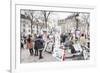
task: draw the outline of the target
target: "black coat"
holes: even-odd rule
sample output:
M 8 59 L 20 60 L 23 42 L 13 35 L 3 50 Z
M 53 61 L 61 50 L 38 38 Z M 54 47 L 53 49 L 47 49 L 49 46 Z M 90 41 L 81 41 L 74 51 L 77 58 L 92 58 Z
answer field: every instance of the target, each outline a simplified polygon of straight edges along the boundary
M 69 47 L 71 50 L 72 55 L 74 53 L 76 53 L 75 48 L 74 49 L 73 45 L 69 45 Z
M 34 49 L 40 49 L 44 48 L 44 44 L 43 43 L 45 42 L 41 39 L 36 39 L 35 42 Z

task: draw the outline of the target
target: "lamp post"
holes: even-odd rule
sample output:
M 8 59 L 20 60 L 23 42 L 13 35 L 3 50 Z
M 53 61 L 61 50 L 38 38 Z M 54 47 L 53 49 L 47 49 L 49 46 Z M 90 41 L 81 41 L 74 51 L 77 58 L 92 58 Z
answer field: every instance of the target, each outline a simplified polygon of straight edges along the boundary
M 78 22 L 79 22 L 78 18 L 79 14 L 78 12 L 75 16 L 76 24 L 75 34 L 75 38 L 77 38 L 77 33 L 79 25 Z
M 78 30 L 78 25 L 79 27 L 78 22 L 79 21 L 78 18 L 79 14 L 78 12 L 75 16 L 76 24 L 76 30 Z

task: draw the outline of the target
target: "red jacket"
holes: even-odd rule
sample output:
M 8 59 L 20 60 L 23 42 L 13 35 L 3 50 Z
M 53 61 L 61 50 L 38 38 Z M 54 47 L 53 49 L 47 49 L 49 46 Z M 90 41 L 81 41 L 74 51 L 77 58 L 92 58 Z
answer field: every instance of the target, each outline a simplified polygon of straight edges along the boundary
M 28 41 L 27 44 L 27 48 L 29 49 L 33 48 L 33 44 L 31 40 L 30 44 Z

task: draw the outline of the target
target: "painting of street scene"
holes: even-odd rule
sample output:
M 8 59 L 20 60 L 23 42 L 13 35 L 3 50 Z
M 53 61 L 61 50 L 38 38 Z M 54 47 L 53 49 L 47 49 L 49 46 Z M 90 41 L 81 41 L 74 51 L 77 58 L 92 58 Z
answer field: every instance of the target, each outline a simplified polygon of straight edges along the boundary
M 52 62 L 75 61 L 86 60 L 90 60 L 90 13 L 86 12 L 77 12 L 61 11 L 57 11 L 39 10 L 21 9 L 20 12 L 20 62 L 23 63 L 30 63 L 47 62 Z

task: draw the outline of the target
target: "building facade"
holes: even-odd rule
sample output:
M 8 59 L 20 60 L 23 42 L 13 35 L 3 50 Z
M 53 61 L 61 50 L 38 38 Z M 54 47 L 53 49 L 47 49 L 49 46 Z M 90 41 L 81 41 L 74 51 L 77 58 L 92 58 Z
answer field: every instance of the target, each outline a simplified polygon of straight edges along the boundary
M 20 30 L 21 36 L 29 36 L 27 35 L 31 34 L 31 21 L 26 17 L 24 16 L 26 15 L 21 14 L 20 25 Z
M 88 27 L 89 28 L 88 24 L 84 21 L 83 20 L 80 15 L 81 15 L 81 14 L 77 17 L 78 21 L 76 21 L 76 16 L 74 14 L 64 19 L 62 19 L 58 20 L 58 26 L 62 27 L 61 28 L 61 32 L 65 32 L 68 33 L 72 31 L 72 30 L 75 31 L 77 27 L 78 24 L 78 30 L 79 30 L 83 33 L 84 32 L 85 33 L 89 32 L 89 31 Z

